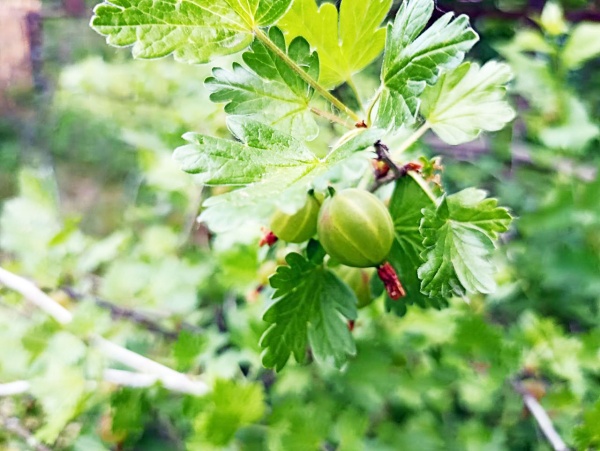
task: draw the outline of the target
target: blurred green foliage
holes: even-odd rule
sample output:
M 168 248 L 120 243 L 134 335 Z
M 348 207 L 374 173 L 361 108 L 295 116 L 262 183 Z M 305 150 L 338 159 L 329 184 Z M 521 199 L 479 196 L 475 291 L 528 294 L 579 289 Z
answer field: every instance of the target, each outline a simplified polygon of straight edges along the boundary
M 37 99 L 35 111 L 4 119 L 0 128 L 0 196 L 5 197 L 0 215 L 0 260 L 5 268 L 27 276 L 75 312 L 75 323 L 62 330 L 7 289 L 0 288 L 0 381 L 32 380 L 34 397 L 0 398 L 0 414 L 16 417 L 57 450 L 135 449 L 344 450 L 545 450 L 549 448 L 510 382 L 516 378 L 533 387 L 566 443 L 581 450 L 600 446 L 600 200 L 598 51 L 581 51 L 600 40 L 599 28 L 565 23 L 568 32 L 555 35 L 551 24 L 521 26 L 514 33 L 510 23 L 481 19 L 483 59 L 497 54 L 510 63 L 515 74 L 512 96 L 521 113 L 513 128 L 452 150 L 431 139 L 413 153 L 443 156 L 448 185 L 457 190 L 475 184 L 486 188 L 520 217 L 496 257 L 498 293 L 470 298 L 470 305 L 457 297 L 447 310 L 409 308 L 405 318 L 382 314 L 382 301 L 361 310 L 354 332 L 359 353 L 342 372 L 326 366 L 290 365 L 277 376 L 262 367 L 258 341 L 267 325 L 260 319 L 270 294 L 265 279 L 267 253 L 255 246 L 259 231 L 249 227 L 214 239 L 193 221 L 206 194 L 172 163 L 170 150 L 181 143 L 180 134 L 190 130 L 226 136 L 222 108 L 210 102 L 202 83 L 210 68 L 180 65 L 168 59 L 148 63 L 125 61 L 90 37 L 86 25 L 77 22 L 69 32 L 59 22 L 46 28 L 48 73 L 56 88 Z M 100 380 L 105 361 L 84 343 L 92 333 L 104 334 L 181 371 L 202 375 L 216 387 L 207 397 L 178 396 L 162 388 L 118 389 Z M 185 323 L 196 326 L 171 341 L 121 317 L 116 319 L 92 301 L 95 295 L 151 316 L 163 326 L 176 330 Z M 25 449 L 19 438 L 0 430 L 0 444 L 7 449 Z M 75 301 L 58 288 L 66 284 L 85 294 L 83 301 Z M 507 11 L 525 2 L 503 1 L 497 4 Z M 293 248 L 269 250 L 279 258 Z M 58 55 L 68 47 L 68 67 Z M 582 2 L 568 0 L 564 7 L 578 8 Z M 87 38 L 78 42 L 72 37 L 79 32 Z

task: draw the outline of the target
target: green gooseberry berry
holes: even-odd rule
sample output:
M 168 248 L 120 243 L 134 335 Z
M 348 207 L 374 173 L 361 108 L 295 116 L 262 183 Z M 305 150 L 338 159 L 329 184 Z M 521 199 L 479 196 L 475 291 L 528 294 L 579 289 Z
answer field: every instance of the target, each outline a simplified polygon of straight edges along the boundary
M 276 211 L 271 220 L 270 226 L 271 230 L 279 239 L 292 243 L 301 243 L 307 241 L 316 234 L 317 228 L 317 220 L 320 207 L 320 203 L 312 192 L 307 195 L 306 203 L 296 212 L 292 214 L 288 214 L 280 210 Z
M 372 303 L 374 298 L 371 288 L 371 278 L 375 272 L 375 268 L 355 268 L 341 265 L 334 270 L 338 275 L 354 292 L 358 300 L 358 308 L 362 308 Z
M 324 202 L 319 213 L 317 228 L 318 237 L 325 251 L 334 259 L 343 265 L 360 268 L 375 267 L 383 263 L 390 251 L 394 240 L 394 227 L 392 218 L 385 205 L 373 194 L 364 190 L 352 188 L 333 193 Z

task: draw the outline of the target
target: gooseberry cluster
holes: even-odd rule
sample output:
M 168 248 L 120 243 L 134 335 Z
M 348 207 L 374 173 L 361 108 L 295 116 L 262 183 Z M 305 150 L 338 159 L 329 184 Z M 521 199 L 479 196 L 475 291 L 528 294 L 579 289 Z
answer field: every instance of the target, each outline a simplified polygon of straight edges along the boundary
M 278 239 L 291 243 L 304 243 L 315 236 L 329 257 L 329 264 L 335 267 L 338 275 L 356 294 L 359 308 L 370 304 L 373 299 L 370 282 L 376 268 L 378 274 L 391 298 L 395 300 L 401 298 L 405 293 L 393 267 L 386 261 L 394 240 L 394 226 L 392 218 L 384 203 L 371 193 L 365 190 L 352 188 L 339 191 L 329 188 L 327 196 L 322 202 L 312 190 L 307 195 L 306 203 L 296 213 L 288 214 L 280 210 L 273 215 L 270 227 L 260 244 L 272 244 Z

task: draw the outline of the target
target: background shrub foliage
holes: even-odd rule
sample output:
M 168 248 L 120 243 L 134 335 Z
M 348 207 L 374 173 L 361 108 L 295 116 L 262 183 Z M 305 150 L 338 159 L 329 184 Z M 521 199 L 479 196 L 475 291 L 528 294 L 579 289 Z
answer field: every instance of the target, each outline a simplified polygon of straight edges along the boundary
M 115 46 L 131 46 L 135 58 L 171 57 L 153 61 L 132 60 L 126 51 L 109 49 L 77 19 L 49 19 L 44 32 L 46 88 L 17 101 L 18 109 L 3 116 L 0 131 L 1 210 L 0 221 L 0 263 L 4 269 L 27 277 L 75 316 L 64 327 L 9 289 L 0 287 L 0 382 L 27 381 L 27 392 L 0 398 L 0 440 L 7 449 L 43 448 L 85 450 L 107 449 L 378 450 L 416 449 L 519 450 L 550 449 L 536 422 L 523 406 L 523 392 L 537 397 L 568 447 L 590 450 L 600 446 L 600 192 L 598 140 L 600 27 L 582 2 L 547 3 L 542 11 L 518 1 L 482 2 L 469 10 L 473 18 L 443 15 L 459 2 L 352 0 L 318 6 L 313 0 L 212 2 L 214 15 L 193 1 L 148 2 L 112 0 L 97 7 L 91 25 Z M 351 295 L 341 284 L 326 282 L 316 243 L 258 248 L 261 230 L 276 207 L 293 210 L 308 188 L 374 186 L 370 163 L 376 141 L 383 140 L 400 166 L 418 161 L 423 167 L 376 191 L 388 203 L 398 235 L 388 260 L 396 267 L 409 294 L 397 302 L 382 294 L 368 307 L 344 315 L 356 319 L 352 332 L 335 309 L 319 309 L 325 301 Z M 158 384 L 143 389 L 104 381 L 104 369 L 122 370 L 93 344 L 99 335 L 207 384 L 207 395 L 186 394 Z M 285 318 L 285 306 L 303 307 L 291 321 Z M 291 280 L 280 271 L 268 281 L 278 265 L 290 265 Z M 369 128 L 354 128 L 364 119 Z M 509 229 L 510 213 L 518 218 Z

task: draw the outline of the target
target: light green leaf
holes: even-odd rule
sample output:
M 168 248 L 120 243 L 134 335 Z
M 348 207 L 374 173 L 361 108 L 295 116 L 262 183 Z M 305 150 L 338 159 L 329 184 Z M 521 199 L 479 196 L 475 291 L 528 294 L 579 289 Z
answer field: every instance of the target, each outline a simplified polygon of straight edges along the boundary
M 133 56 L 137 58 L 157 58 L 173 54 L 176 60 L 193 64 L 205 63 L 218 56 L 231 54 L 242 50 L 253 41 L 253 28 L 272 25 L 285 13 L 291 4 L 291 0 L 159 0 L 150 2 L 145 0 L 110 0 L 96 6 L 90 27 L 106 37 L 109 44 L 120 47 L 133 45 Z
M 426 249 L 422 255 L 425 262 L 418 270 L 418 276 L 422 280 L 421 291 L 430 296 L 438 295 L 448 297 L 454 294 L 460 296 L 470 292 L 491 293 L 497 286 L 493 277 L 494 269 L 489 258 L 499 233 L 507 231 L 512 218 L 507 209 L 497 206 L 497 200 L 492 198 L 486 199 L 485 191 L 469 188 L 460 192 L 443 198 L 436 208 L 425 209 L 420 229 Z
M 417 113 L 419 105 L 419 97 L 427 85 L 433 85 L 437 80 L 442 69 L 452 69 L 462 62 L 464 55 L 478 40 L 478 36 L 470 26 L 468 16 L 462 15 L 453 20 L 453 13 L 448 13 L 441 17 L 430 27 L 421 34 L 432 15 L 434 7 L 434 0 L 408 0 L 402 4 L 393 25 L 389 24 L 381 76 L 383 84 L 377 112 L 376 124 L 381 127 L 395 126 L 400 127 L 403 123 L 412 121 Z
M 568 28 L 568 24 L 565 20 L 563 8 L 558 2 L 552 1 L 545 2 L 545 4 L 538 22 L 541 27 L 544 31 L 552 36 L 558 36 L 567 32 Z
M 329 436 L 331 425 L 331 415 L 330 408 L 324 408 L 328 404 L 320 405 L 314 401 L 295 395 L 297 396 L 285 396 L 281 401 L 274 403 L 269 420 L 269 429 L 266 446 L 258 449 L 273 451 L 301 451 L 322 449 Z M 350 449 L 340 446 L 336 449 L 350 451 Z M 288 369 L 282 376 L 290 373 L 294 369 Z M 311 389 L 315 386 L 311 378 Z M 326 397 L 321 396 L 322 401 Z M 309 377 L 313 376 L 309 373 Z
M 388 257 L 389 261 L 396 270 L 406 293 L 405 297 L 396 301 L 386 298 L 386 307 L 396 313 L 401 315 L 406 312 L 406 304 L 416 304 L 424 308 L 430 306 L 439 308 L 445 305 L 445 301 L 438 296 L 430 297 L 421 293 L 421 283 L 417 275 L 417 270 L 425 262 L 421 256 L 425 248 L 419 228 L 423 215 L 422 210 L 426 208 L 432 208 L 435 204 L 415 179 L 409 175 L 398 180 L 390 202 L 389 210 L 394 221 L 395 239 L 392 249 Z
M 213 390 L 207 397 L 201 413 L 194 422 L 194 435 L 188 445 L 194 449 L 205 449 L 206 444 L 223 447 L 230 443 L 239 429 L 258 421 L 262 418 L 265 412 L 265 402 L 262 386 L 258 383 L 244 383 L 219 379 L 215 383 Z
M 40 403 L 44 411 L 45 417 L 44 425 L 36 433 L 36 437 L 47 443 L 53 443 L 70 420 L 78 414 L 85 399 L 85 379 L 81 370 L 75 367 L 55 363 L 47 368 L 44 374 L 31 379 L 31 393 Z
M 384 47 L 386 30 L 380 26 L 392 4 L 392 0 L 343 0 L 340 5 L 339 20 L 336 6 L 332 3 L 323 3 L 319 9 L 315 0 L 295 0 L 287 14 L 280 20 L 279 25 L 290 40 L 302 35 L 317 51 L 321 61 L 320 83 L 328 88 L 332 88 L 350 79 L 353 74 L 363 69 L 379 55 Z
M 510 80 L 512 75 L 509 65 L 491 61 L 481 67 L 477 64 L 465 63 L 452 71 L 442 74 L 435 85 L 426 88 L 422 96 L 421 115 L 430 123 L 433 130 L 440 138 L 449 144 L 455 145 L 467 142 L 477 138 L 482 131 L 498 131 L 513 119 L 515 114 L 505 98 L 506 85 Z
M 597 124 L 591 117 L 581 99 L 572 94 L 563 92 L 564 100 L 561 104 L 561 109 L 562 121 L 550 124 L 539 131 L 539 137 L 542 143 L 549 148 L 576 153 L 583 153 L 590 142 L 600 134 L 600 129 Z
M 210 185 L 244 185 L 261 181 L 269 172 L 284 168 L 299 174 L 305 167 L 318 164 L 318 159 L 303 145 L 288 135 L 283 134 L 268 126 L 259 122 L 239 117 L 233 117 L 228 119 L 228 126 L 231 132 L 240 142 L 191 133 L 187 133 L 184 137 L 191 144 L 175 149 L 174 157 L 181 165 L 182 170 L 189 173 L 197 174 L 200 182 Z
M 187 133 L 185 138 L 192 143 L 175 150 L 174 158 L 181 164 L 184 171 L 199 174 L 200 181 L 209 184 L 248 185 L 243 188 L 207 200 L 204 204 L 206 208 L 200 217 L 215 233 L 233 229 L 253 220 L 264 220 L 278 207 L 291 215 L 304 204 L 306 194 L 316 177 L 325 177 L 346 159 L 368 148 L 381 137 L 382 130 L 370 129 L 359 133 L 334 149 L 324 159 L 318 159 L 303 143 L 264 124 L 242 117 L 229 117 L 228 124 L 231 132 L 240 142 Z
M 558 107 L 561 103 L 561 88 L 545 59 L 539 58 L 532 58 L 530 52 L 530 46 L 520 38 L 521 33 L 518 33 L 512 41 L 494 47 L 509 64 L 515 75 L 512 90 L 525 98 L 532 107 L 539 110 L 542 116 L 551 117 L 560 117 L 561 115 Z
M 218 68 L 213 71 L 213 77 L 206 80 L 207 88 L 213 92 L 210 98 L 214 102 L 229 102 L 225 108 L 226 113 L 246 116 L 268 124 L 277 129 L 300 139 L 312 140 L 317 136 L 319 129 L 311 113 L 309 104 L 314 91 L 303 79 L 260 41 L 255 40 L 249 52 L 244 53 L 243 59 L 253 72 L 249 71 L 235 62 L 231 72 Z M 269 38 L 283 51 L 287 53 L 294 62 L 314 79 L 318 79 L 319 63 L 317 54 L 311 51 L 308 43 L 301 37 L 294 39 L 286 49 L 284 36 L 278 28 L 274 27 L 269 30 Z
M 587 61 L 600 56 L 600 24 L 583 22 L 575 26 L 572 31 L 567 40 L 561 55 L 563 63 L 568 69 L 576 69 Z
M 206 345 L 208 340 L 205 336 L 183 330 L 179 335 L 177 340 L 172 347 L 174 357 L 177 363 L 177 368 L 183 371 L 188 370 L 198 356 L 202 351 Z
M 263 319 L 272 326 L 263 334 L 260 344 L 263 349 L 263 364 L 278 371 L 283 368 L 292 354 L 297 362 L 304 362 L 308 346 L 310 346 L 316 362 L 332 362 L 339 368 L 346 362 L 347 356 L 356 354 L 355 345 L 344 318 L 355 320 L 357 300 L 353 292 L 331 271 L 306 259 L 298 253 L 290 253 L 285 257 L 289 266 L 280 266 L 270 280 L 270 284 L 276 290 L 273 295 L 274 302 L 266 312 Z

